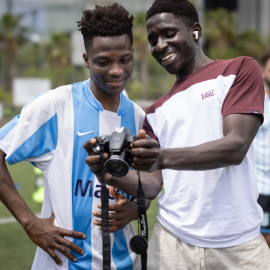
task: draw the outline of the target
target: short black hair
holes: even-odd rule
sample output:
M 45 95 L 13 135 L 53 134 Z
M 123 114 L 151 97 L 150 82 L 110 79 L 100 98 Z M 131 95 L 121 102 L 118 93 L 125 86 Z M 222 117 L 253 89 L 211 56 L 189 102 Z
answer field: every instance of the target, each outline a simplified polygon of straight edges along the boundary
M 261 58 L 261 62 L 264 67 L 265 67 L 267 63 L 270 59 L 270 48 L 264 52 Z
M 175 15 L 177 17 L 181 18 L 188 27 L 193 27 L 196 22 L 199 23 L 199 18 L 198 13 L 196 9 L 192 3 L 187 0 L 156 0 L 152 5 L 147 12 L 146 16 L 146 20 L 155 15 L 161 13 L 171 13 Z
M 94 10 L 85 10 L 81 19 L 81 21 L 77 21 L 79 29 L 83 35 L 85 48 L 87 51 L 92 42 L 93 42 L 93 38 L 99 36 L 103 37 L 112 36 L 119 36 L 125 34 L 127 34 L 130 40 L 131 44 L 133 44 L 133 35 L 132 30 L 134 17 L 121 5 L 117 3 L 110 4 L 112 5 L 102 6 L 96 5 Z

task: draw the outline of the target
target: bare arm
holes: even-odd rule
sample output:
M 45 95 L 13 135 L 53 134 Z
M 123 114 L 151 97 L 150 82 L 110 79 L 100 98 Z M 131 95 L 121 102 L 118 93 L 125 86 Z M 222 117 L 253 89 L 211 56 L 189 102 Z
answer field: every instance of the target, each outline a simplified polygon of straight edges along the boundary
M 152 139 L 145 139 L 145 133 L 142 129 L 139 134 L 140 140 L 133 142 L 131 152 L 133 157 L 132 161 L 132 165 L 135 170 L 141 171 L 141 179 L 146 198 L 150 199 L 154 199 L 158 194 L 161 189 L 163 181 L 161 171 L 162 169 L 183 170 L 209 170 L 234 165 L 240 164 L 244 158 L 260 126 L 260 120 L 256 115 L 242 114 L 231 114 L 223 118 L 223 138 L 192 147 L 167 149 L 160 149 L 158 143 Z M 130 171 L 125 177 L 117 178 L 105 173 L 105 180 L 108 184 L 118 188 L 131 195 L 136 197 L 136 192 L 138 185 L 138 179 L 136 171 Z M 93 139 L 88 142 L 84 146 L 89 155 L 86 160 L 92 171 L 100 178 L 101 173 L 99 161 L 99 156 L 93 156 L 91 150 L 96 141 Z M 109 158 L 106 153 L 104 158 Z
M 10 175 L 5 162 L 5 158 L 6 154 L 1 150 L 0 151 L 0 187 L 1 185 L 0 192 L 0 198 L 2 202 L 12 214 L 16 219 L 23 227 L 27 227 L 28 223 L 35 219 L 36 217 L 32 211 L 29 208 L 25 202 L 18 193 L 13 181 Z
M 143 190 L 144 190 L 145 196 L 147 199 L 152 200 L 156 198 L 160 191 L 162 187 L 163 183 L 162 175 L 160 170 L 158 170 L 151 173 L 144 172 L 140 172 L 141 181 Z M 138 176 L 136 171 L 130 171 L 126 176 L 117 178 L 113 176 L 107 181 L 108 184 L 117 188 L 133 196 L 137 196 L 138 182 Z
M 17 191 L 13 181 L 6 166 L 5 159 L 6 154 L 1 149 L 0 152 L 0 199 L 3 203 L 22 226 L 32 241 L 41 248 L 48 253 L 57 264 L 62 265 L 61 260 L 57 256 L 54 251 L 56 249 L 58 250 L 71 260 L 75 262 L 77 258 L 71 254 L 66 247 L 67 247 L 79 254 L 85 253 L 82 249 L 73 243 L 65 239 L 64 236 L 74 237 L 82 239 L 86 237 L 84 234 L 77 232 L 67 230 L 54 226 L 54 214 L 53 212 L 50 218 L 41 219 L 36 217 L 21 197 Z
M 233 165 L 237 165 L 241 163 L 245 156 L 261 124 L 258 116 L 246 114 L 231 114 L 223 118 L 223 138 L 192 147 L 168 149 L 162 149 L 158 152 L 156 148 L 158 147 L 149 148 L 150 140 L 140 140 L 133 143 L 132 155 L 134 156 L 132 165 L 136 170 L 153 171 L 159 169 L 188 170 L 209 170 Z M 156 156 L 155 161 L 146 157 L 150 156 Z

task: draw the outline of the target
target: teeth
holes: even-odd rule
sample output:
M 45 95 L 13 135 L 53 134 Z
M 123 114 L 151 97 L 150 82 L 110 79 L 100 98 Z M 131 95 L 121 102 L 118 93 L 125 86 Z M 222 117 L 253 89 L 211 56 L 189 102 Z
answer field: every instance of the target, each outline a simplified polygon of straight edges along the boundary
M 172 53 L 167 56 L 163 58 L 162 57 L 162 61 L 165 61 L 169 59 L 175 55 L 177 53 Z
M 108 81 L 111 83 L 118 83 L 123 80 L 118 80 L 120 81 Z

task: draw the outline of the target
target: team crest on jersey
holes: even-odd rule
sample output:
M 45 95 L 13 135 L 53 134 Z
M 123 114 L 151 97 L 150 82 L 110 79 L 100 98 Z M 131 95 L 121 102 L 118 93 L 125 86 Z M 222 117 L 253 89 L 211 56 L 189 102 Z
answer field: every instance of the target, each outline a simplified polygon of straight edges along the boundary
M 205 94 L 201 94 L 203 100 L 206 98 L 213 96 L 214 96 L 214 90 L 209 91 L 205 92 Z

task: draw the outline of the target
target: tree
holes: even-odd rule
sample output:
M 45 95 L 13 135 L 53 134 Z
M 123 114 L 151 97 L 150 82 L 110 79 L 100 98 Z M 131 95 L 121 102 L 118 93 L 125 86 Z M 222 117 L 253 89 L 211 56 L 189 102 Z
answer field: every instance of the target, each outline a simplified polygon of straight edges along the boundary
M 220 9 L 215 10 L 207 12 L 205 18 L 205 28 L 204 32 L 205 36 L 205 39 L 210 47 L 216 47 L 229 48 L 231 45 L 236 43 L 237 37 L 237 24 L 234 15 L 229 12 L 225 9 L 220 8 Z
M 43 65 L 37 68 L 37 64 L 29 68 L 28 68 L 22 73 L 22 77 L 28 77 L 49 78 L 52 83 L 52 87 L 55 88 L 61 85 L 64 85 L 84 80 L 90 75 L 86 72 L 87 70 L 84 66 L 76 67 L 71 64 L 71 56 L 72 48 L 71 43 L 70 34 L 64 33 L 53 33 L 48 41 L 39 45 L 42 47 L 42 52 Z
M 51 68 L 61 68 L 66 66 L 70 64 L 71 53 L 72 49 L 69 35 L 64 33 L 53 33 L 51 37 L 49 42 L 45 45 L 45 56 Z
M 257 60 L 260 55 L 267 47 L 267 43 L 258 32 L 257 30 L 253 29 L 246 30 L 244 33 L 239 34 L 238 27 L 235 17 L 233 14 L 224 9 L 217 9 L 212 11 L 207 12 L 205 18 L 205 39 L 207 47 L 208 55 L 211 59 L 229 59 L 234 58 L 240 56 L 251 56 Z
M 249 56 L 254 58 L 258 60 L 258 59 L 261 55 L 267 48 L 269 43 L 259 34 L 257 30 L 253 29 L 249 29 L 251 30 L 247 30 L 239 36 L 237 44 L 237 47 L 243 56 L 244 55 Z
M 16 73 L 16 62 L 19 50 L 22 45 L 27 42 L 26 36 L 28 29 L 20 25 L 21 18 L 17 16 L 10 14 L 4 14 L 0 21 L 0 48 L 6 61 L 7 69 L 7 81 L 6 89 L 10 92 L 12 92 L 13 81 L 15 77 Z
M 148 99 L 148 89 L 147 80 L 148 82 L 147 73 L 147 57 L 149 52 L 148 48 L 148 44 L 146 26 L 146 16 L 145 12 L 139 12 L 136 16 L 134 20 L 134 31 L 133 29 L 134 44 L 135 56 L 136 56 L 139 63 L 140 69 L 139 67 L 140 78 L 142 86 L 143 99 Z

